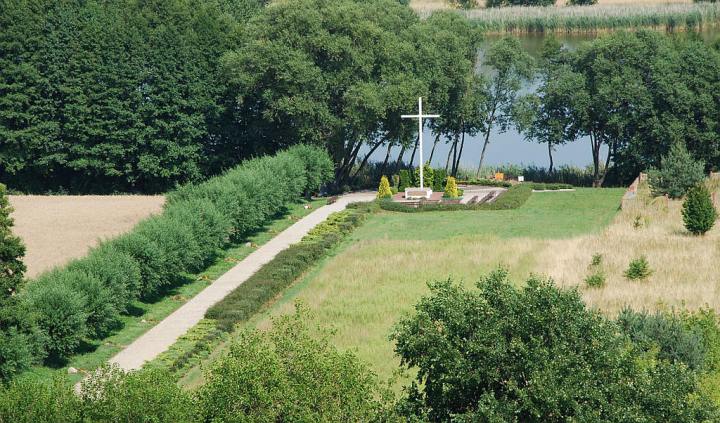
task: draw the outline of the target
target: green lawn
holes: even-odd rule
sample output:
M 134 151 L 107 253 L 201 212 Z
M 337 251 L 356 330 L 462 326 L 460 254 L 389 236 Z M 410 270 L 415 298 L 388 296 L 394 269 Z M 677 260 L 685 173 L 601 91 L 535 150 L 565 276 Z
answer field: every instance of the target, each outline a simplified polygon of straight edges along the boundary
M 353 350 L 384 379 L 389 378 L 399 366 L 388 338 L 392 326 L 403 314 L 412 312 L 412 307 L 427 290 L 427 282 L 450 278 L 472 284 L 499 264 L 510 269 L 513 281 L 520 283 L 538 267 L 538 254 L 552 247 L 553 239 L 571 237 L 598 231 L 616 216 L 624 189 L 579 189 L 575 192 L 534 193 L 521 209 L 505 211 L 466 211 L 407 213 L 381 212 L 368 219 L 334 255 L 323 261 L 305 277 L 284 293 L 267 311 L 256 316 L 246 326 L 267 327 L 271 316 L 292 311 L 294 302 L 300 299 L 314 310 L 315 323 L 335 329 L 334 341 L 340 348 Z M 189 371 L 181 383 L 192 386 L 201 382 L 201 370 L 197 367 Z
M 255 246 L 246 246 L 247 241 L 259 246 L 265 243 L 298 220 L 326 203 L 325 198 L 308 202 L 303 201 L 289 206 L 285 212 L 270 222 L 261 230 L 242 242 L 230 246 L 222 252 L 213 264 L 201 273 L 186 276 L 190 282 L 176 288 L 173 292 L 154 303 L 135 302 L 136 312 L 131 316 L 123 316 L 123 327 L 112 336 L 87 346 L 88 353 L 75 355 L 64 367 L 57 369 L 44 366 L 37 366 L 21 376 L 31 378 L 50 378 L 56 371 L 67 372 L 67 367 L 74 367 L 82 372 L 70 376 L 71 382 L 76 382 L 83 378 L 83 372 L 97 368 L 152 327 L 206 287 L 254 250 Z M 305 204 L 310 204 L 311 208 L 305 209 Z
M 417 239 L 428 240 L 443 239 L 455 236 L 482 235 L 491 235 L 503 238 L 524 237 L 546 239 L 567 238 L 598 230 L 607 225 L 617 212 L 624 189 L 603 189 L 579 188 L 572 192 L 550 192 L 534 193 L 521 208 L 513 210 L 489 211 L 457 211 L 414 213 L 384 213 L 376 215 L 354 234 L 357 240 L 376 239 Z

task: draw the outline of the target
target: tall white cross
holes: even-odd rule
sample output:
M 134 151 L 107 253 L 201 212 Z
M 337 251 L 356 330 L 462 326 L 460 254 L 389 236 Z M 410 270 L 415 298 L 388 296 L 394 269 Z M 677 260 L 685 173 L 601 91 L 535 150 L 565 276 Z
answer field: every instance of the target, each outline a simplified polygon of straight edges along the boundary
M 429 114 L 423 115 L 422 102 L 422 97 L 418 97 L 418 107 L 419 111 L 417 115 L 401 115 L 401 118 L 414 118 L 418 119 L 419 149 L 420 188 L 424 188 L 424 180 L 423 169 L 424 165 L 423 158 L 423 130 L 424 126 L 423 122 L 423 118 L 437 118 L 441 116 L 437 114 Z

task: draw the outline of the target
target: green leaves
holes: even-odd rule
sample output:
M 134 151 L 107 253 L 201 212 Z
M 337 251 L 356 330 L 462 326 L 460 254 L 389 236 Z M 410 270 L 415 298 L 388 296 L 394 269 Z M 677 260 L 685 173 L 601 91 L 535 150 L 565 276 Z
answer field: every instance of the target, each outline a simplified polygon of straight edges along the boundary
M 703 235 L 713 227 L 718 216 L 709 191 L 703 183 L 700 183 L 688 191 L 687 196 L 683 204 L 682 214 L 685 227 L 689 232 L 695 235 Z

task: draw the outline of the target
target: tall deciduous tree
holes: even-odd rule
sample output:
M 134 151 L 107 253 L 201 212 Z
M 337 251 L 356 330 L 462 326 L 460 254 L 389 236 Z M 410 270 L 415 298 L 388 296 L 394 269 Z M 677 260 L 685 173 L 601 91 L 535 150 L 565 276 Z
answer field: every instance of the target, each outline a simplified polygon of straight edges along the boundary
M 506 131 L 513 123 L 513 116 L 517 98 L 523 83 L 533 77 L 533 61 L 531 56 L 523 50 L 517 38 L 513 37 L 505 37 L 492 45 L 488 50 L 483 64 L 489 67 L 492 73 L 490 77 L 486 92 L 484 112 L 481 119 L 484 138 L 476 176 L 479 177 L 484 161 L 487 148 L 490 142 L 490 134 L 496 128 L 501 132 Z

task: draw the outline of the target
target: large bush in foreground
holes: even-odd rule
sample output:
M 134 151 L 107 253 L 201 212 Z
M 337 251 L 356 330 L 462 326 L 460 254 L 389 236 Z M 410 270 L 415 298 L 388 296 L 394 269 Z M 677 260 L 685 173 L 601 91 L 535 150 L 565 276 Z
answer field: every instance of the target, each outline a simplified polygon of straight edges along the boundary
M 249 331 L 241 334 L 239 341 L 231 346 L 228 354 L 219 360 L 207 375 L 205 383 L 199 393 L 204 421 L 370 421 L 381 410 L 375 376 L 351 352 L 340 352 L 330 343 L 329 333 L 307 325 L 308 313 L 301 308 L 297 314 L 276 319 L 268 332 Z
M 683 204 L 682 214 L 685 228 L 691 233 L 697 235 L 703 235 L 713 227 L 717 218 L 717 212 L 712 201 L 711 194 L 705 185 L 700 183 L 688 191 L 687 196 Z
M 661 360 L 654 360 L 651 352 L 641 353 L 617 329 L 615 323 L 586 308 L 577 292 L 559 290 L 551 282 L 533 278 L 519 291 L 508 281 L 506 272 L 499 270 L 478 282 L 476 290 L 468 290 L 450 280 L 431 284 L 431 293 L 416 305 L 416 315 L 402 320 L 395 329 L 396 350 L 405 366 L 417 369 L 418 384 L 411 388 L 404 407 L 406 412 L 438 421 L 453 418 L 463 421 L 524 422 L 607 421 L 659 422 L 676 421 L 715 421 L 719 416 L 716 409 L 698 390 L 695 374 L 684 366 Z

